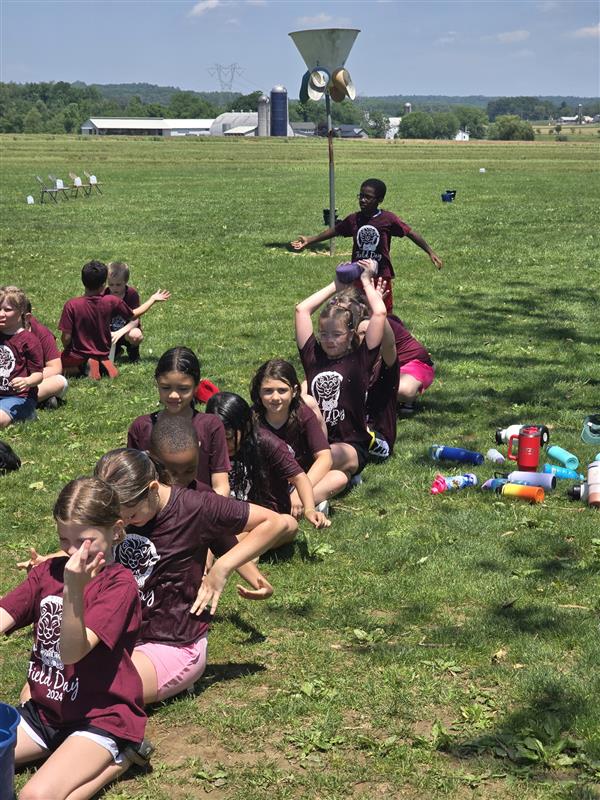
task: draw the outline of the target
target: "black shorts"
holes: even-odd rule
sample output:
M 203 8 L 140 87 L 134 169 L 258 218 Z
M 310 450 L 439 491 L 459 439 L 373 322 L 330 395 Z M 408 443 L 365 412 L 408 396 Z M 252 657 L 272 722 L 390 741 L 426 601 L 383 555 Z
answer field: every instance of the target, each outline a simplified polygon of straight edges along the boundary
M 114 741 L 119 752 L 120 752 L 132 743 L 100 728 L 89 724 L 85 720 L 63 727 L 54 727 L 44 722 L 40 716 L 37 704 L 31 699 L 16 708 L 22 718 L 45 744 L 49 751 L 53 752 L 71 735 L 76 732 L 89 732 L 105 737 Z
M 354 474 L 357 475 L 361 473 L 366 465 L 369 459 L 369 451 L 367 447 L 359 443 L 348 443 L 354 448 L 357 454 L 358 464 L 358 468 Z

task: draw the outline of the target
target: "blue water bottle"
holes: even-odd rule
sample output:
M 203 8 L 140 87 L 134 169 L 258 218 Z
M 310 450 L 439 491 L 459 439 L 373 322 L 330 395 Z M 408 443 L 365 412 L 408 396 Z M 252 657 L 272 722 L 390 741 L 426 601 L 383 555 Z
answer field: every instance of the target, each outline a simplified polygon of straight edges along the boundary
M 585 476 L 565 467 L 563 467 L 546 463 L 543 468 L 543 472 L 552 474 L 561 479 L 576 480 L 582 482 L 585 480 Z
M 437 461 L 443 460 L 470 463 L 477 465 L 481 465 L 484 461 L 484 457 L 482 453 L 471 451 L 462 448 L 434 445 L 429 448 L 429 454 L 431 458 Z

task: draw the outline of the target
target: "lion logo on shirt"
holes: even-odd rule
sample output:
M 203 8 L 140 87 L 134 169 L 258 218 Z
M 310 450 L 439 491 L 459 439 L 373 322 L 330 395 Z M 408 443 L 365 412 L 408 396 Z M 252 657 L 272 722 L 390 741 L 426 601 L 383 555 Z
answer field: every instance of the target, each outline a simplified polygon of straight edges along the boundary
M 54 595 L 48 595 L 40 601 L 40 616 L 36 628 L 36 638 L 34 646 L 34 650 L 44 665 L 58 669 L 63 671 L 63 664 L 60 657 L 59 644 L 63 605 L 62 597 Z
M 380 241 L 380 234 L 377 228 L 371 225 L 363 225 L 358 230 L 356 238 L 357 247 L 359 251 L 356 257 L 358 259 L 374 259 L 378 261 L 382 258 L 376 251 Z
M 16 365 L 15 357 L 11 349 L 7 346 L 3 344 L 0 344 L 0 391 L 8 392 L 10 388 L 10 377 Z
M 152 541 L 141 535 L 128 533 L 123 542 L 118 545 L 115 551 L 115 558 L 124 566 L 132 571 L 137 584 L 141 599 L 150 608 L 154 603 L 154 591 L 143 592 L 146 582 L 151 575 L 156 564 L 160 558 Z
M 345 411 L 338 408 L 339 398 L 343 377 L 340 373 L 333 371 L 326 371 L 318 374 L 313 380 L 311 384 L 311 392 L 317 401 L 327 425 L 332 426 L 336 425 L 345 418 Z

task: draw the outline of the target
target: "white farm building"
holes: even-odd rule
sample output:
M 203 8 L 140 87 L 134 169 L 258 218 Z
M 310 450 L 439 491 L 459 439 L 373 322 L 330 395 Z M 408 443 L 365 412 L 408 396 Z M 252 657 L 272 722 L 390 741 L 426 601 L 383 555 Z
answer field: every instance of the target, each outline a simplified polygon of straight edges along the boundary
M 86 135 L 145 135 L 171 137 L 182 136 L 208 136 L 214 119 L 187 119 L 108 117 L 95 117 L 87 120 L 81 127 L 81 134 Z

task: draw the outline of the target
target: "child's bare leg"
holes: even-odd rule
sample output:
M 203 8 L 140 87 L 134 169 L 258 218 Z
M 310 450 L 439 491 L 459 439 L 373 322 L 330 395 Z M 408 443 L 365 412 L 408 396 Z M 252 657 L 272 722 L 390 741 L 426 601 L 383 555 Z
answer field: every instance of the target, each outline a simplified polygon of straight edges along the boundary
M 138 328 L 132 328 L 125 336 L 125 341 L 131 344 L 139 346 L 143 339 L 142 331 Z
M 0 410 L 0 429 L 8 427 L 13 422 L 12 417 L 5 412 Z
M 31 689 L 27 681 L 22 688 L 20 694 L 19 698 L 21 705 L 31 699 Z
M 328 472 L 313 488 L 314 497 L 316 505 L 328 500 L 341 492 L 348 485 L 348 475 L 343 471 L 334 469 Z
M 43 759 L 47 756 L 49 751 L 34 742 L 26 732 L 23 726 L 19 725 L 17 728 L 17 737 L 15 751 L 15 764 L 19 766 Z
M 68 384 L 64 375 L 54 375 L 44 379 L 38 387 L 37 403 L 41 403 L 51 397 L 55 396 L 62 397 L 67 389 Z
M 303 392 L 302 394 L 302 398 L 307 406 L 313 411 L 326 438 L 328 437 L 328 433 L 326 424 L 323 417 L 321 410 L 314 398 L 310 395 Z
M 19 794 L 19 800 L 68 800 L 86 800 L 94 795 L 100 788 L 120 775 L 129 765 L 128 761 L 123 765 L 116 765 L 111 753 L 95 741 L 81 736 L 71 736 L 41 765 Z
M 158 681 L 155 667 L 151 660 L 145 654 L 134 648 L 132 655 L 132 660 L 142 681 L 143 687 L 143 701 L 145 705 L 156 702 L 158 697 Z
M 357 472 L 359 465 L 357 451 L 352 445 L 344 443 L 332 443 L 331 448 L 334 470 L 340 470 L 346 474 L 350 478 Z
M 398 392 L 398 402 L 401 404 L 410 404 L 414 402 L 422 386 L 422 382 L 418 380 L 410 374 L 404 373 L 400 377 Z

